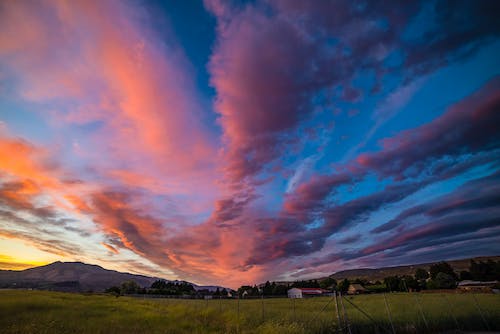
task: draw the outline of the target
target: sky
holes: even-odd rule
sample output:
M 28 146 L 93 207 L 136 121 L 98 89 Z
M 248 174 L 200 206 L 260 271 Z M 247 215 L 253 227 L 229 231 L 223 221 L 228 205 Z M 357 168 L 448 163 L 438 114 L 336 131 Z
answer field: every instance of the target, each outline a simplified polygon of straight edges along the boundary
M 227 1 L 35 1 L 21 0 L 0 3 L 0 269 L 21 269 L 55 261 L 80 261 L 122 271 L 231 287 L 271 280 L 294 280 L 320 277 L 348 268 L 388 266 L 500 254 L 500 40 L 499 1 L 310 1 L 288 0 Z

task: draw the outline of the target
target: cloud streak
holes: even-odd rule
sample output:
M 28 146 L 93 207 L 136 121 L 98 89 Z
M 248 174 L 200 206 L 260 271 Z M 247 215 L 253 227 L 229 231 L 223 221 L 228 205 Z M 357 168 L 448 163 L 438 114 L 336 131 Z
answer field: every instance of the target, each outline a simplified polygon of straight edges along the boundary
M 171 277 L 202 283 L 236 285 L 276 278 L 299 278 L 363 264 L 391 264 L 412 259 L 438 259 L 440 250 L 452 257 L 458 253 L 449 245 L 464 246 L 464 256 L 489 249 L 497 253 L 498 198 L 500 81 L 497 70 L 481 64 L 495 63 L 483 50 L 497 50 L 500 27 L 494 15 L 498 6 L 489 1 L 378 3 L 279 1 L 260 0 L 248 3 L 207 0 L 195 10 L 212 24 L 213 40 L 193 41 L 161 5 L 112 1 L 9 2 L 1 5 L 0 21 L 0 147 L 0 235 L 26 241 L 39 248 L 69 258 L 93 259 L 157 275 L 162 269 Z M 421 96 L 425 103 L 414 103 L 415 95 L 443 81 L 451 88 Z M 205 51 L 191 45 L 212 45 Z M 449 74 L 461 72 L 467 80 Z

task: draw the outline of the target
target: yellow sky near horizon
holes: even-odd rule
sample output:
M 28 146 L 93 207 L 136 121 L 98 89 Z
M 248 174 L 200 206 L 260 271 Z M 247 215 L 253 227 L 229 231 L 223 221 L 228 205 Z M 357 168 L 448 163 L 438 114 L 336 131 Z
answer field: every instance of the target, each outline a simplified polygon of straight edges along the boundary
M 50 263 L 61 259 L 61 256 L 49 253 L 41 250 L 19 239 L 13 239 L 0 237 L 0 269 L 9 270 L 21 270 Z

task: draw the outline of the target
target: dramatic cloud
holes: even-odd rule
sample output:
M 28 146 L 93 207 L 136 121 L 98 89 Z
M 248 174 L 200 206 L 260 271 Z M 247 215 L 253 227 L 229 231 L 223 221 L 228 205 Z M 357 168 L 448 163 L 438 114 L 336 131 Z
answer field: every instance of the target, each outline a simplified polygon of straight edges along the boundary
M 91 2 L 78 0 L 50 2 L 15 1 L 0 4 L 0 236 L 6 240 L 18 240 L 63 258 L 94 262 L 117 269 L 234 287 L 270 279 L 293 279 L 325 274 L 342 268 L 394 264 L 498 253 L 500 133 L 500 82 L 497 55 L 500 51 L 499 5 L 492 1 L 416 1 L 403 3 L 335 1 L 258 0 L 251 2 L 207 0 L 189 8 L 204 22 L 187 22 L 172 15 L 175 4 L 119 1 Z M 7 253 L 0 261 L 24 264 Z M 193 32 L 192 26 L 199 26 L 203 33 Z
M 466 100 L 454 106 L 446 113 L 431 123 L 418 128 L 405 131 L 392 138 L 382 140 L 383 152 L 362 154 L 356 159 L 363 167 L 372 169 L 385 176 L 392 176 L 399 178 L 413 175 L 404 175 L 404 172 L 417 173 L 430 164 L 431 160 L 445 156 L 452 156 L 488 150 L 499 147 L 500 141 L 500 135 L 496 125 L 500 120 L 500 116 L 498 112 L 500 108 L 500 78 L 496 77 L 488 85 Z
M 499 175 L 497 171 L 494 175 L 471 181 L 460 187 L 450 194 L 443 196 L 431 202 L 409 208 L 401 212 L 397 217 L 386 223 L 375 228 L 373 232 L 378 233 L 387 231 L 393 228 L 401 229 L 405 220 L 418 215 L 425 215 L 434 218 L 453 213 L 457 211 L 478 210 L 486 210 L 484 214 L 488 214 L 487 209 L 494 208 L 500 199 L 499 186 Z
M 333 235 L 341 232 L 354 224 L 364 222 L 370 214 L 390 204 L 397 203 L 433 182 L 446 180 L 474 166 L 487 162 L 494 163 L 496 169 L 500 161 L 497 150 L 500 138 L 494 124 L 488 122 L 496 118 L 500 107 L 500 80 L 494 79 L 487 85 L 467 99 L 451 107 L 444 114 L 433 121 L 420 127 L 402 132 L 394 137 L 384 139 L 382 150 L 375 152 L 361 155 L 354 161 L 347 164 L 346 169 L 334 174 L 314 178 L 300 186 L 294 193 L 287 196 L 284 206 L 283 214 L 294 219 L 284 219 L 266 223 L 267 240 L 260 241 L 256 246 L 255 253 L 249 261 L 250 264 L 265 263 L 279 258 L 313 253 L 322 249 L 327 239 Z M 400 180 L 400 183 L 386 186 L 383 190 L 359 197 L 340 205 L 335 205 L 335 195 L 342 186 L 348 186 L 372 173 Z M 464 194 L 459 192 L 450 194 L 451 198 L 464 198 L 461 203 L 461 208 L 466 210 L 469 205 L 495 208 L 495 199 L 478 192 L 478 198 L 470 192 Z M 419 212 L 430 203 L 404 210 L 397 219 L 377 227 L 374 231 L 384 231 L 391 227 L 400 227 L 402 219 Z M 499 217 L 496 211 L 487 211 L 488 218 L 484 225 L 474 225 L 473 221 L 464 220 L 462 226 L 472 231 L 489 226 Z M 423 234 L 451 229 L 446 219 L 440 224 Z M 442 198 L 442 207 L 435 208 L 434 212 L 450 210 L 448 198 Z M 379 247 L 385 247 L 392 244 L 382 240 Z M 481 152 L 488 152 L 486 161 L 482 159 Z M 468 156 L 463 162 L 452 158 Z M 496 185 L 498 177 L 487 181 Z M 432 165 L 434 160 L 445 164 Z M 472 153 L 480 155 L 475 158 Z
M 40 104 L 39 111 L 52 116 L 51 122 L 64 127 L 67 123 L 96 128 L 95 134 L 90 138 L 77 138 L 77 143 L 95 146 L 95 152 L 76 152 L 93 164 L 109 168 L 109 163 L 101 159 L 103 153 L 119 162 L 115 167 L 120 166 L 128 168 L 130 173 L 152 175 L 157 179 L 161 175 L 165 179 L 159 182 L 177 190 L 181 184 L 206 173 L 206 167 L 211 165 L 215 156 L 215 148 L 212 140 L 200 121 L 200 106 L 194 97 L 194 87 L 189 77 L 189 67 L 184 58 L 181 50 L 172 45 L 157 43 L 158 37 L 142 21 L 148 18 L 144 11 L 136 11 L 126 4 L 112 1 L 108 3 L 77 1 L 70 3 L 65 2 L 43 3 L 7 3 L 2 13 L 2 30 L 6 32 L 0 40 L 0 56 L 12 75 L 20 79 L 14 83 L 16 90 L 23 98 Z M 133 186 L 140 185 L 143 180 L 135 177 Z M 172 172 L 176 178 L 164 177 Z M 28 26 L 15 22 L 30 22 Z M 109 12 L 115 13 L 110 21 Z

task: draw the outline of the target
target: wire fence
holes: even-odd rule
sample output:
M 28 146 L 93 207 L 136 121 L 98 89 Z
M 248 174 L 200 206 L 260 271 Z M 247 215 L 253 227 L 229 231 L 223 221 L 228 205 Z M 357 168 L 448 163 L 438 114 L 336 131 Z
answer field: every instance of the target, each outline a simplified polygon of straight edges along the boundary
M 416 292 L 360 295 L 353 296 L 336 293 L 332 296 L 297 299 L 276 298 L 232 299 L 217 298 L 204 300 L 158 299 L 154 300 L 172 305 L 183 305 L 199 315 L 208 324 L 213 317 L 225 317 L 233 329 L 229 331 L 227 325 L 224 331 L 241 333 L 264 326 L 282 325 L 287 326 L 291 325 L 311 333 L 419 333 L 451 331 L 481 330 L 485 331 L 500 330 L 500 296 L 491 294 L 424 294 Z

